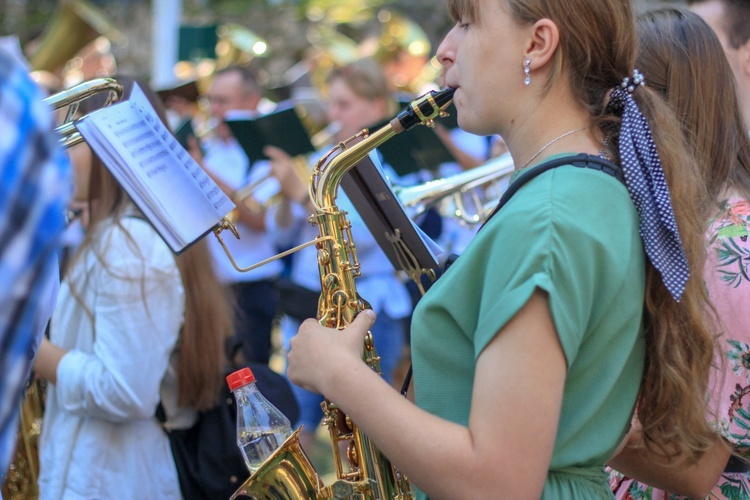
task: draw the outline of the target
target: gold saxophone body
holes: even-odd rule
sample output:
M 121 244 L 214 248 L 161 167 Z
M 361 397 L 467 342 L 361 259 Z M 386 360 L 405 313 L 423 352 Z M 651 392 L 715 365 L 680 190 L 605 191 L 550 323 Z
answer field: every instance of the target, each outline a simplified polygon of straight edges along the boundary
M 318 162 L 313 172 L 310 185 L 310 196 L 316 211 L 309 220 L 320 232 L 314 243 L 317 249 L 322 293 L 319 300 L 318 317 L 321 324 L 332 328 L 345 329 L 368 304 L 358 295 L 354 279 L 360 275 L 360 268 L 347 214 L 335 205 L 339 186 L 345 173 L 367 156 L 369 152 L 396 134 L 420 124 L 431 125 L 452 99 L 453 88 L 441 91 L 429 93 L 417 99 L 388 124 L 371 134 L 366 130 L 341 143 Z M 337 480 L 330 486 L 324 485 L 299 444 L 298 435 L 301 429 L 296 430 L 237 491 L 232 498 L 244 495 L 260 500 L 272 499 L 279 500 L 320 499 L 405 500 L 413 498 L 408 479 L 398 471 L 357 425 L 334 404 L 326 400 L 322 403 L 325 424 L 328 428 L 334 456 L 334 464 Z M 371 368 L 380 373 L 379 358 L 373 344 L 372 337 L 368 332 L 364 348 L 364 359 Z M 346 464 L 339 450 L 340 443 L 347 443 Z

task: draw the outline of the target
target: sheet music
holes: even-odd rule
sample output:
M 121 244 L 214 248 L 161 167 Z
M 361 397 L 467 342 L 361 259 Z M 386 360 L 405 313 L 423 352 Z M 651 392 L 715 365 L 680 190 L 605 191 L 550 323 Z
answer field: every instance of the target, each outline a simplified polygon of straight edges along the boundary
M 77 123 L 77 127 L 89 144 L 174 251 L 178 252 L 213 228 L 234 207 L 233 203 L 193 159 L 161 121 L 141 89 L 136 84 L 129 100 L 97 111 Z

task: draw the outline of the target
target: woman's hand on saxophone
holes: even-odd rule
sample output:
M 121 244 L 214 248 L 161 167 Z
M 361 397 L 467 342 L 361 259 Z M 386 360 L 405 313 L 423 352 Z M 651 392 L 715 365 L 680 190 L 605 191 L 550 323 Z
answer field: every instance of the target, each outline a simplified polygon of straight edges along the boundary
M 367 309 L 361 312 L 350 325 L 342 331 L 322 326 L 314 319 L 308 319 L 302 323 L 297 333 L 290 341 L 291 350 L 288 355 L 288 364 L 287 375 L 292 382 L 301 387 L 325 395 L 330 387 L 342 376 L 350 376 L 354 371 L 370 369 L 362 358 L 362 354 L 365 336 L 374 323 L 376 314 L 371 310 Z

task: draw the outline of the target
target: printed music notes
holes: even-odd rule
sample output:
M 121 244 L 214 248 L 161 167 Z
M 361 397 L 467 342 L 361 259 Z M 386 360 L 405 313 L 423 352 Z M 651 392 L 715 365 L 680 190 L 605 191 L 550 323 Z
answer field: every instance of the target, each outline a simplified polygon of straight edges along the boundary
M 186 151 L 159 118 L 142 90 L 136 84 L 129 99 L 108 107 L 95 111 L 77 122 L 76 126 L 90 147 L 99 157 L 161 236 L 175 253 L 179 253 L 216 227 L 222 218 L 235 207 L 232 202 Z

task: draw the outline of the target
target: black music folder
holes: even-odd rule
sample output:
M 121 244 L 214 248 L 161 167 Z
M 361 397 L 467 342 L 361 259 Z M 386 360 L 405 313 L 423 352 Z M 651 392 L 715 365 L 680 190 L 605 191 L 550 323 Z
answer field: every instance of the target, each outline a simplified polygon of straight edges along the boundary
M 174 132 L 174 135 L 178 141 L 186 150 L 190 151 L 189 138 L 194 137 L 198 143 L 199 143 L 192 124 L 192 120 L 188 118 L 179 125 Z
M 400 177 L 419 170 L 437 171 L 442 163 L 457 161 L 437 134 L 434 129 L 426 126 L 416 126 L 407 133 L 397 134 L 376 148 L 383 155 L 383 161 L 392 167 Z M 386 121 L 367 128 L 372 133 L 388 123 Z
M 291 156 L 304 155 L 315 151 L 307 131 L 293 106 L 279 105 L 276 111 L 253 118 L 244 118 L 230 113 L 227 117 L 226 123 L 252 163 L 268 158 L 262 151 L 267 145 L 277 146 Z
M 349 171 L 342 179 L 341 186 L 396 270 L 404 271 L 409 277 L 416 281 L 425 270 L 439 268 L 438 258 L 442 252 L 438 246 L 414 224 L 399 201 L 382 171 L 376 152 L 373 151 Z

